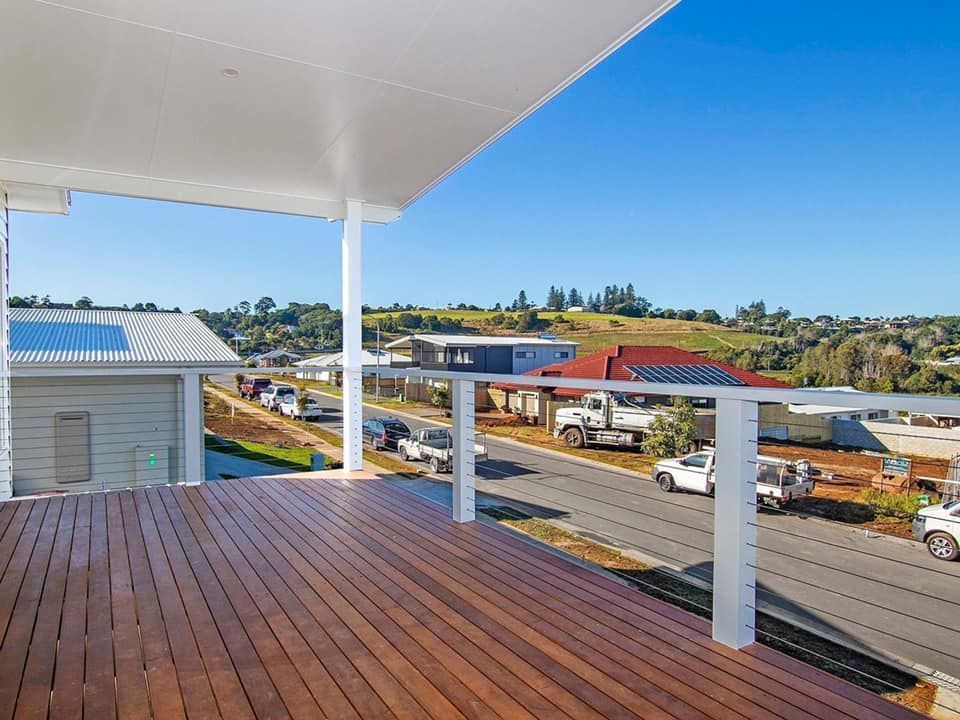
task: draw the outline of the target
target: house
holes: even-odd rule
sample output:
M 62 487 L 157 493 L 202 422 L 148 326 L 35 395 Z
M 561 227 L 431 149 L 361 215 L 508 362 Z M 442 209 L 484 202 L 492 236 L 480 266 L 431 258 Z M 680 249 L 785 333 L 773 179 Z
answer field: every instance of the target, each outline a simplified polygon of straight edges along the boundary
M 491 336 L 424 334 L 415 334 L 403 337 L 386 345 L 387 349 L 402 348 L 409 349 L 410 357 L 407 361 L 395 360 L 391 367 L 412 367 L 428 370 L 493 373 L 498 374 L 521 374 L 558 361 L 562 362 L 576 357 L 577 343 L 561 340 L 549 335 L 534 336 Z M 431 387 L 449 387 L 446 379 L 426 378 L 406 378 L 405 392 L 408 399 L 423 401 L 431 400 Z M 486 393 L 490 383 L 477 383 L 476 390 L 480 405 L 491 404 Z
M 589 383 L 583 388 L 558 387 L 550 384 L 550 378 L 580 378 L 592 380 L 624 380 L 638 382 L 636 396 L 649 403 L 665 403 L 670 399 L 662 395 L 648 395 L 643 392 L 642 382 L 651 382 L 703 385 L 733 385 L 749 387 L 783 388 L 789 386 L 783 382 L 713 360 L 707 357 L 672 347 L 617 345 L 570 361 L 548 365 L 525 373 L 543 378 L 541 384 L 523 387 L 509 384 L 494 384 L 491 389 L 491 398 L 495 404 L 545 424 L 552 414 L 548 403 L 576 403 L 589 390 Z M 712 401 L 694 399 L 694 405 L 703 408 L 713 407 Z
M 324 353 L 293 363 L 298 369 L 295 376 L 299 379 L 305 379 L 339 384 L 340 372 L 329 370 L 335 367 L 343 367 L 343 355 L 342 351 Z M 361 356 L 363 368 L 390 367 L 392 362 L 400 363 L 411 360 L 408 356 L 401 355 L 383 350 L 369 349 L 363 349 Z
M 856 408 L 835 406 L 826 404 L 791 404 L 787 405 L 769 404 L 760 407 L 759 413 L 760 435 L 767 438 L 803 442 L 827 442 L 833 439 L 834 421 L 847 421 L 878 420 L 887 418 L 890 414 L 887 410 L 866 407 Z M 836 387 L 808 388 L 813 392 L 830 392 L 861 393 L 868 402 L 870 395 L 849 386 Z
M 233 372 L 243 364 L 227 345 L 194 316 L 180 313 L 12 308 L 10 316 L 13 493 L 19 495 L 53 492 L 102 490 L 184 481 L 188 448 L 202 448 L 202 394 L 199 370 Z
M 248 362 L 253 361 L 257 367 L 287 367 L 303 359 L 303 355 L 291 352 L 284 349 L 275 349 L 264 353 L 256 354 L 248 358 Z
M 414 334 L 405 336 L 386 345 L 388 349 L 410 348 L 411 364 L 394 364 L 393 367 L 416 367 L 428 370 L 476 372 L 504 374 L 522 374 L 553 363 L 566 361 L 575 358 L 578 343 L 562 340 L 550 335 L 533 336 L 497 336 L 426 334 Z

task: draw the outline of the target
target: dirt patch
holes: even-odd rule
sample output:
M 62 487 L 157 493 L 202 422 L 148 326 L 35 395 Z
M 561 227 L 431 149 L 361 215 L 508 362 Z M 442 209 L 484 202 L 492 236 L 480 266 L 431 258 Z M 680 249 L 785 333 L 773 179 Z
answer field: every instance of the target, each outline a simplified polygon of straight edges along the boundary
M 241 401 L 230 398 L 223 393 L 208 387 L 204 395 L 204 425 L 213 433 L 223 438 L 233 440 L 247 440 L 282 447 L 307 447 L 339 459 L 342 455 L 338 448 L 316 436 L 299 428 L 291 426 L 280 420 Z

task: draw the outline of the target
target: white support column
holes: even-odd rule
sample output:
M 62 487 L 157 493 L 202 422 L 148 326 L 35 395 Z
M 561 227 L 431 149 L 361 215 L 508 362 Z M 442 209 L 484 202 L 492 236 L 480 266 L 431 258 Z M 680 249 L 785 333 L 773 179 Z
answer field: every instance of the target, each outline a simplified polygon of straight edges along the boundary
M 713 639 L 736 649 L 753 643 L 755 638 L 756 572 L 756 499 L 758 409 L 757 402 L 733 400 L 717 400 L 717 460 L 715 495 L 713 583 Z
M 182 383 L 182 399 L 184 417 L 183 428 L 183 459 L 184 481 L 192 483 L 204 481 L 204 460 L 202 406 L 202 391 L 201 376 L 197 373 L 185 373 L 181 375 Z
M 467 522 L 475 520 L 475 385 L 473 381 L 451 380 L 454 416 L 453 439 L 454 456 L 453 503 L 453 517 L 456 522 Z
M 10 360 L 9 295 L 9 263 L 7 195 L 4 187 L 0 184 L 0 500 L 9 499 L 13 494 L 12 451 L 12 418 Z
M 363 470 L 362 439 L 362 295 L 361 291 L 362 273 L 362 202 L 349 199 L 346 203 L 347 212 L 343 224 L 342 247 L 342 307 L 343 377 L 342 413 L 343 419 L 343 464 L 345 471 Z

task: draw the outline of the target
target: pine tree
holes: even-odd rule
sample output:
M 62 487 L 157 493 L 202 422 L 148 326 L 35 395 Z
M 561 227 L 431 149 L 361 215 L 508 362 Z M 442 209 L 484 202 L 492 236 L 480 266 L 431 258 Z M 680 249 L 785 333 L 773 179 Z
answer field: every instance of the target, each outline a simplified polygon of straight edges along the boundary
M 571 288 L 568 295 L 567 300 L 567 307 L 575 307 L 584 305 L 584 301 L 580 294 L 576 288 Z
M 517 299 L 515 303 L 516 307 L 515 309 L 522 311 L 527 309 L 529 305 L 525 291 L 521 289 L 518 295 Z

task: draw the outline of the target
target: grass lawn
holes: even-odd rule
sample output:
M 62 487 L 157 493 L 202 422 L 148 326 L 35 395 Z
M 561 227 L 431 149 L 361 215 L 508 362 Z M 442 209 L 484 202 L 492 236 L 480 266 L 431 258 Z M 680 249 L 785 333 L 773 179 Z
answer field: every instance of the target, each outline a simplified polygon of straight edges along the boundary
M 247 440 L 226 440 L 217 438 L 211 435 L 205 435 L 205 445 L 207 449 L 296 471 L 311 471 L 311 456 L 315 451 L 308 448 L 292 447 L 279 447 Z

